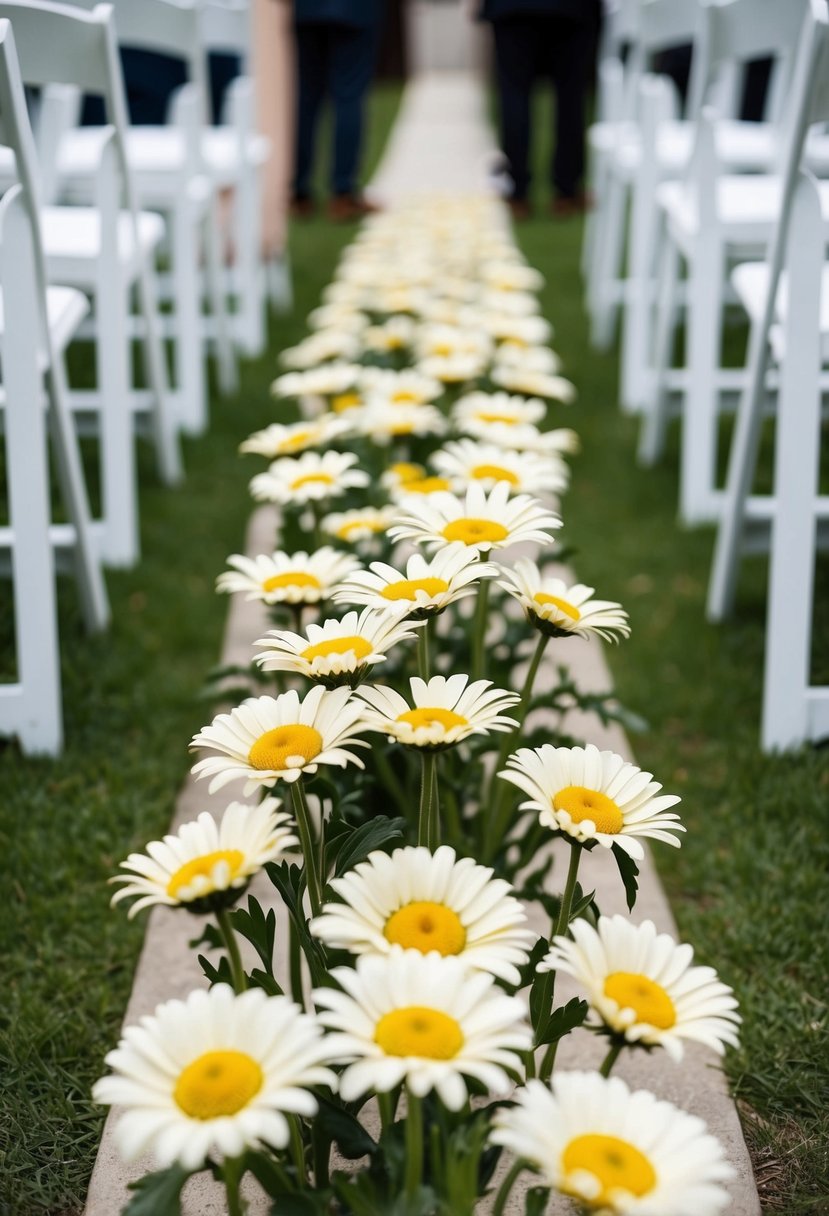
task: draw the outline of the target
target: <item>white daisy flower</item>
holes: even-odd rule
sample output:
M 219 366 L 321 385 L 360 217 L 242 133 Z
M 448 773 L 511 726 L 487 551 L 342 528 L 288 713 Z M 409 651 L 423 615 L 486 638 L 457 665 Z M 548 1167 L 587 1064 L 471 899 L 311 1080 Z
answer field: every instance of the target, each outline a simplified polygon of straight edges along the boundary
M 446 420 L 437 408 L 429 404 L 390 405 L 375 402 L 369 404 L 354 417 L 354 426 L 359 434 L 366 436 L 379 445 L 385 446 L 397 439 L 418 436 L 442 435 L 447 429 Z
M 393 540 L 408 540 L 436 547 L 459 541 L 483 553 L 521 542 L 551 543 L 548 532 L 561 526 L 561 519 L 528 494 L 511 497 L 509 484 L 500 480 L 488 495 L 478 481 L 471 484 L 463 498 L 447 493 L 436 494 L 419 501 L 410 497 L 405 498 L 395 524 L 388 531 Z
M 227 807 L 219 823 L 207 812 L 202 812 L 196 820 L 182 825 L 178 832 L 148 844 L 145 853 L 132 853 L 119 867 L 128 872 L 109 881 L 123 885 L 112 898 L 113 905 L 127 898 L 138 897 L 129 910 L 130 919 L 143 908 L 156 904 L 185 908 L 198 914 L 235 904 L 249 883 L 252 876 L 274 859 L 300 843 L 290 827 L 290 815 L 278 812 L 280 799 L 268 797 L 255 806 L 234 802 Z
M 451 492 L 452 484 L 448 477 L 425 475 L 419 478 L 411 479 L 402 482 L 398 485 L 389 487 L 389 496 L 397 508 L 408 498 L 415 496 L 428 496 L 441 493 Z M 396 509 L 394 515 L 395 520 L 399 513 Z
M 494 367 L 505 366 L 518 367 L 544 374 L 555 374 L 561 371 L 561 359 L 547 346 L 536 346 L 512 339 L 500 342 L 494 357 Z
M 366 368 L 362 382 L 369 404 L 375 402 L 393 406 L 413 406 L 433 402 L 443 394 L 443 386 L 439 381 L 422 375 L 412 368 L 399 371 L 376 368 Z
M 524 292 L 538 292 L 544 287 L 544 279 L 539 271 L 522 263 L 504 260 L 485 262 L 480 268 L 480 278 L 488 288 L 501 292 L 519 291 Z
M 643 1090 L 632 1092 L 619 1077 L 602 1078 L 598 1073 L 557 1072 L 550 1087 L 535 1079 L 515 1094 L 516 1106 L 497 1109 L 491 1141 L 503 1146 L 538 1170 L 547 1185 L 574 1200 L 586 1211 L 603 1216 L 715 1216 L 730 1206 L 731 1198 L 721 1184 L 734 1176 L 718 1141 L 708 1133 L 704 1122 Z
M 209 990 L 195 990 L 184 1001 L 172 1000 L 158 1006 L 153 1014 L 126 1029 L 117 1048 L 104 1058 L 113 1072 L 96 1082 L 92 1090 L 95 1102 L 125 1108 L 114 1130 L 121 1157 L 130 1162 L 150 1151 L 161 1168 L 177 1163 L 191 1172 L 202 1167 L 213 1152 L 231 1158 L 264 1144 L 284 1149 L 290 1140 L 289 1115 L 313 1117 L 319 1106 L 309 1088 L 320 1085 L 335 1087 L 336 1077 L 327 1066 L 332 1054 L 317 1018 L 307 1015 L 285 996 L 268 997 L 262 989 L 252 988 L 237 996 L 227 984 L 216 984 Z
M 679 848 L 680 842 L 673 833 L 686 831 L 677 815 L 668 809 L 681 801 L 676 795 L 659 795 L 662 786 L 652 780 L 652 776 L 610 751 L 601 751 L 593 744 L 570 748 L 546 744 L 536 749 L 523 748 L 507 758 L 508 769 L 497 774 L 517 787 L 530 797 L 518 809 L 537 811 L 542 825 L 564 833 L 579 841 L 596 841 L 605 848 L 617 845 L 634 858 L 642 859 L 644 851 L 638 837 L 649 837 Z
M 329 415 L 321 415 L 317 419 L 291 424 L 274 423 L 250 435 L 239 447 L 239 452 L 261 455 L 271 459 L 294 454 L 313 448 L 326 446 L 349 431 L 351 426 L 347 420 Z
M 484 287 L 479 293 L 479 305 L 487 313 L 508 316 L 518 320 L 536 317 L 541 312 L 537 297 L 531 293 L 520 291 L 500 291 Z M 545 320 L 545 338 L 541 341 L 547 341 L 552 335 L 552 326 Z
M 284 398 L 309 397 L 328 397 L 347 392 L 353 389 L 357 384 L 363 371 L 360 365 L 352 363 L 333 362 L 302 371 L 288 373 L 277 378 L 271 385 L 271 391 L 274 396 Z
M 511 342 L 537 346 L 545 343 L 551 339 L 552 327 L 543 317 L 532 315 L 515 315 L 511 310 L 501 310 L 497 311 L 486 311 L 480 320 L 484 328 L 497 343 Z
M 436 379 L 447 385 L 465 384 L 482 376 L 488 365 L 489 356 L 476 352 L 459 352 L 444 356 L 431 356 L 421 359 L 416 366 L 418 371 L 422 374 Z
M 425 466 L 416 462 L 400 461 L 390 465 L 380 477 L 380 484 L 388 491 L 394 491 L 398 490 L 410 482 L 416 482 L 427 476 L 427 470 Z
M 481 359 L 486 360 L 490 357 L 493 345 L 491 339 L 484 333 L 477 329 L 456 327 L 458 326 L 425 323 L 419 327 L 415 346 L 419 360 L 438 359 L 446 359 L 463 355 L 474 355 Z
M 497 567 L 480 561 L 476 551 L 470 551 L 468 546 L 458 543 L 439 550 L 428 560 L 418 553 L 409 556 L 404 572 L 382 562 L 372 562 L 369 570 L 356 572 L 345 581 L 334 597 L 335 602 L 363 604 L 375 609 L 399 611 L 407 615 L 422 616 L 433 615 L 443 610 L 451 603 L 475 594 L 479 579 L 493 577 L 497 572 Z
M 433 676 L 427 682 L 418 676 L 410 679 L 412 706 L 394 689 L 381 686 L 370 686 L 358 691 L 369 707 L 364 717 L 369 729 L 375 730 L 404 745 L 429 750 L 440 750 L 454 745 L 474 734 L 486 734 L 492 731 L 509 732 L 518 726 L 517 721 L 501 713 L 520 701 L 519 694 L 493 687 L 489 680 L 469 682 L 469 675 L 457 673 L 449 677 Z
M 469 429 L 470 423 L 481 423 L 487 425 L 499 423 L 506 427 L 526 425 L 535 425 L 546 417 L 547 407 L 543 401 L 537 398 L 529 398 L 502 393 L 473 392 L 465 395 L 458 400 L 452 410 L 452 420 L 457 429 L 462 432 L 471 433 Z
M 314 991 L 314 1001 L 323 1009 L 319 1021 L 334 1031 L 327 1044 L 345 1062 L 352 1061 L 340 1077 L 339 1092 L 344 1101 L 351 1101 L 370 1091 L 385 1093 L 404 1081 L 414 1095 L 423 1097 L 434 1089 L 446 1107 L 459 1111 L 468 1098 L 464 1075 L 479 1080 L 491 1094 L 506 1094 L 512 1085 L 505 1070 L 517 1071 L 522 1067 L 519 1054 L 531 1046 L 531 1034 L 524 1021 L 525 1010 L 522 1000 L 503 994 L 490 975 L 469 970 L 463 959 L 395 947 L 387 956 L 365 955 L 357 959 L 356 968 L 337 968 L 331 973 L 344 991 L 328 988 Z
M 594 589 L 581 584 L 569 585 L 561 579 L 544 575 L 535 563 L 523 558 L 517 560 L 512 568 L 500 567 L 499 585 L 520 603 L 529 622 L 542 632 L 554 637 L 573 636 L 586 637 L 597 636 L 607 641 L 616 641 L 631 634 L 627 614 L 618 603 L 593 599 Z
M 458 429 L 480 441 L 505 450 L 526 453 L 536 453 L 561 461 L 564 454 L 575 454 L 581 449 L 577 433 L 569 428 L 558 428 L 542 432 L 534 424 L 512 424 L 500 422 L 487 422 L 471 418 Z
M 332 330 L 346 331 L 358 334 L 363 334 L 370 323 L 366 314 L 349 306 L 334 304 L 317 306 L 308 316 L 308 325 L 315 330 Z
M 361 408 L 364 404 L 362 394 L 356 391 L 347 391 L 347 392 L 336 394 L 329 399 L 330 408 L 330 412 L 335 415 L 342 415 Z M 351 418 L 348 417 L 345 420 L 351 428 Z
M 265 671 L 292 671 L 316 680 L 353 683 L 365 677 L 368 668 L 387 660 L 387 651 L 400 642 L 416 638 L 415 628 L 423 627 L 420 622 L 402 620 L 400 615 L 389 611 L 388 604 L 384 610 L 364 609 L 359 615 L 356 611 L 348 612 L 341 620 L 329 619 L 320 624 L 309 623 L 306 636 L 289 631 L 272 630 L 253 644 L 263 649 L 255 660 Z
M 573 940 L 563 936 L 553 938 L 552 948 L 539 965 L 538 971 L 560 970 L 573 976 L 584 989 L 591 1006 L 590 1025 L 605 1027 L 628 1042 L 663 1047 L 674 1060 L 682 1059 L 684 1040 L 698 1040 L 722 1056 L 726 1045 L 739 1046 L 737 1027 L 741 1021 L 732 989 L 719 981 L 716 971 L 708 966 L 693 966 L 693 946 L 678 943 L 668 934 L 659 934 L 650 919 L 637 926 L 621 915 L 599 917 L 596 929 L 584 919 L 577 919 L 570 925 Z
M 322 518 L 320 526 L 325 533 L 336 538 L 342 542 L 350 544 L 357 544 L 386 534 L 391 523 L 397 514 L 396 507 L 388 507 L 381 508 L 370 507 L 354 509 L 348 511 L 328 514 Z
M 280 361 L 287 367 L 300 370 L 310 370 L 330 360 L 352 360 L 359 355 L 361 345 L 358 331 L 348 325 L 344 326 L 338 325 L 319 329 L 301 341 L 297 346 L 285 349 L 281 352 Z
M 537 372 L 527 368 L 501 365 L 493 369 L 490 374 L 493 382 L 512 393 L 527 394 L 567 404 L 574 402 L 577 396 L 575 386 L 562 376 Z
M 250 482 L 251 495 L 258 501 L 298 504 L 329 499 L 341 495 L 351 488 L 368 486 L 370 479 L 368 474 L 353 467 L 359 462 L 355 454 L 330 451 L 323 453 L 309 451 L 296 458 L 284 457 L 272 463 L 267 472 L 256 475 Z
M 512 494 L 522 493 L 547 496 L 559 494 L 567 488 L 570 473 L 563 461 L 541 454 L 508 452 L 496 446 L 468 439 L 449 442 L 432 456 L 432 462 L 437 472 L 450 481 L 452 490 L 457 493 L 463 493 L 473 481 L 481 483 L 485 490 L 491 490 L 498 481 L 508 482 Z
M 277 697 L 265 696 L 249 699 L 229 713 L 222 713 L 193 737 L 190 749 L 209 748 L 221 753 L 198 761 L 191 770 L 196 777 L 210 777 L 210 793 L 236 779 L 245 778 L 245 796 L 262 786 L 270 789 L 279 779 L 293 783 L 305 773 L 314 774 L 320 765 L 346 766 L 350 762 L 364 768 L 362 760 L 347 748 L 354 746 L 369 746 L 359 736 L 365 729 L 363 702 L 355 699 L 348 687 L 329 690 L 316 685 L 301 701 L 297 691 L 291 690 Z
M 390 856 L 378 850 L 348 873 L 329 882 L 342 902 L 325 904 L 322 915 L 311 923 L 311 932 L 333 948 L 346 949 L 355 954 L 388 954 L 395 945 L 427 954 L 433 950 L 444 956 L 459 956 L 471 969 L 488 972 L 512 985 L 521 982 L 518 967 L 526 963 L 534 934 L 523 927 L 527 918 L 521 902 L 512 895 L 510 883 L 493 877 L 493 871 L 469 858 L 458 859 L 454 849 L 443 844 L 433 854 L 425 847 L 397 848 Z
M 291 554 L 280 551 L 251 558 L 240 554 L 231 555 L 227 560 L 231 570 L 222 573 L 217 579 L 217 591 L 235 593 L 243 592 L 248 600 L 261 600 L 268 604 L 284 603 L 305 605 L 316 604 L 330 597 L 335 587 L 360 567 L 354 555 L 344 554 L 330 546 L 324 546 L 312 553 L 301 551 Z
M 362 341 L 365 349 L 372 352 L 389 353 L 408 349 L 412 346 L 416 330 L 415 323 L 411 317 L 406 315 L 392 315 L 381 324 L 368 326 L 363 332 Z

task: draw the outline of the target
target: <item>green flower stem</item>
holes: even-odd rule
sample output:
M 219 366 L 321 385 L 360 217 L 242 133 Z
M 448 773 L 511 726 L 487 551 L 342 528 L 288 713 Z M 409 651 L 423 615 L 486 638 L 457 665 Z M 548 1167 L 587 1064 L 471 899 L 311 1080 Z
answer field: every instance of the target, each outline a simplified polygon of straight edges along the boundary
M 247 986 L 247 979 L 244 969 L 237 939 L 231 924 L 229 909 L 225 908 L 216 913 L 217 924 L 226 949 L 230 966 L 234 991 L 238 994 L 246 990 Z
M 247 1205 L 242 1198 L 240 1192 L 240 1184 L 244 1171 L 244 1163 L 242 1158 L 226 1158 L 222 1166 L 222 1174 L 225 1185 L 227 1200 L 228 1216 L 244 1216 L 247 1211 Z
M 516 1160 L 513 1164 L 500 1187 L 494 1204 L 492 1210 L 492 1216 L 503 1216 L 504 1211 L 511 1192 L 518 1177 L 523 1171 L 525 1167 L 522 1162 Z
M 409 797 L 395 774 L 381 743 L 379 742 L 372 747 L 372 756 L 381 780 L 387 791 L 403 813 L 410 805 Z
M 394 1120 L 394 1115 L 393 1100 L 391 1092 L 377 1093 L 377 1100 L 381 1123 L 381 1130 L 386 1131 L 392 1124 Z
M 304 1190 L 307 1178 L 305 1155 L 305 1149 L 298 1116 L 290 1115 L 287 1117 L 290 1129 L 290 1141 L 291 1151 L 300 1185 Z
M 506 821 L 508 796 L 513 787 L 502 781 L 496 788 L 495 784 L 498 772 L 504 768 L 507 757 L 518 740 L 528 712 L 536 677 L 549 637 L 541 632 L 526 675 L 519 704 L 516 710 L 518 725 L 514 731 L 503 734 L 495 763 L 491 774 L 489 795 L 492 805 L 491 824 L 489 838 L 496 845 L 503 838 L 508 826 Z
M 430 637 L 432 625 L 432 619 L 427 617 L 424 625 L 417 631 L 418 643 L 417 654 L 418 674 L 424 681 L 428 681 L 430 674 Z
M 329 1185 L 330 1168 L 331 1140 L 316 1123 L 312 1125 L 314 1156 L 314 1185 L 316 1190 L 323 1190 Z
M 288 917 L 289 943 L 289 975 L 291 995 L 295 1003 L 304 1008 L 304 996 L 302 972 L 302 955 L 299 935 L 292 919 Z
M 574 842 L 570 846 L 570 859 L 567 878 L 561 901 L 559 913 L 553 932 L 552 937 L 564 934 L 569 924 L 582 850 L 581 844 Z M 538 1073 L 541 1080 L 548 1081 L 552 1073 L 558 1046 L 558 1041 L 549 1044 Z M 554 1000 L 556 972 L 549 972 L 550 984 L 549 1009 L 551 1013 Z
M 305 875 L 312 915 L 319 915 L 322 903 L 322 886 L 314 840 L 314 830 L 310 812 L 300 776 L 291 786 L 294 809 L 299 832 L 305 866 Z
M 429 831 L 431 846 L 434 849 L 441 841 L 438 788 L 437 767 L 436 757 L 432 775 L 432 799 L 430 811 L 430 822 Z
M 437 802 L 435 777 L 436 757 L 435 753 L 421 748 L 422 773 L 418 830 L 418 845 L 434 846 L 436 842 L 432 840 L 431 828 L 433 821 L 432 804 Z
M 405 1141 L 406 1151 L 404 1184 L 406 1197 L 409 1201 L 413 1200 L 421 1184 L 423 1168 L 423 1129 L 422 1108 L 420 1100 L 407 1088 L 407 1111 L 405 1119 Z
M 605 1077 L 609 1077 L 612 1069 L 622 1050 L 624 1045 L 622 1041 L 616 1041 L 611 1046 L 599 1070 L 601 1076 Z
M 472 652 L 472 669 L 471 678 L 474 680 L 482 678 L 484 673 L 484 646 L 488 620 L 488 614 L 490 579 L 486 578 L 480 580 L 473 625 Z

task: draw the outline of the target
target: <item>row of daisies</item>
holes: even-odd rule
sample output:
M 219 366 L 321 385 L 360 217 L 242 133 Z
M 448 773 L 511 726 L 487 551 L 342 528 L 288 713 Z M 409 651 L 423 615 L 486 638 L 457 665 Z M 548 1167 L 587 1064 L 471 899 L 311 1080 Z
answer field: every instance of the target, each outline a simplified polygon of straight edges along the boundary
M 584 1212 L 701 1216 L 725 1210 L 731 1167 L 701 1121 L 609 1075 L 621 1050 L 662 1049 L 675 1060 L 689 1038 L 719 1051 L 737 1042 L 736 1000 L 711 968 L 693 965 L 693 950 L 644 923 L 603 916 L 576 883 L 581 856 L 597 846 L 611 850 L 628 879 L 643 853 L 640 837 L 679 845 L 678 799 L 625 759 L 592 746 L 526 745 L 535 676 L 550 639 L 628 636 L 622 607 L 546 572 L 576 436 L 548 423 L 575 391 L 563 377 L 535 296 L 541 280 L 515 248 L 497 205 L 477 200 L 432 200 L 372 218 L 346 253 L 302 344 L 282 354 L 288 370 L 272 387 L 278 400 L 299 402 L 301 421 L 268 425 L 241 445 L 271 463 L 250 482 L 254 498 L 280 504 L 282 549 L 253 557 L 233 555 L 218 588 L 264 602 L 276 626 L 256 642 L 256 668 L 277 694 L 251 697 L 198 732 L 192 747 L 210 751 L 192 770 L 215 790 L 239 779 L 258 802 L 230 804 L 218 822 L 207 813 L 125 861 L 114 901 L 133 899 L 130 914 L 157 903 L 211 916 L 227 960 L 211 988 L 165 1004 L 125 1033 L 94 1096 L 124 1109 L 115 1131 L 122 1154 L 132 1159 L 148 1151 L 182 1178 L 208 1166 L 224 1179 L 230 1214 L 243 1210 L 238 1181 L 250 1169 L 273 1195 L 302 1195 L 320 1211 L 388 1211 L 402 1192 L 411 1212 L 473 1212 L 504 1147 L 515 1156 L 492 1207 L 501 1214 L 522 1169 L 534 1173 L 533 1195 L 555 1188 Z M 285 897 L 298 850 L 299 899 L 277 951 L 292 951 L 292 998 L 283 995 L 266 950 L 259 971 L 244 972 L 239 947 L 240 897 L 263 868 Z M 551 933 L 539 938 L 505 874 L 540 854 L 556 836 L 571 848 L 567 884 L 555 906 Z M 369 1168 L 328 1174 L 333 1128 L 318 1117 L 323 1094 L 351 1115 L 377 1094 L 383 1128 Z M 607 1055 L 599 1072 L 553 1071 L 558 1040 L 581 1023 L 607 1039 Z M 470 794 L 449 825 L 448 765 L 456 761 Z M 574 977 L 585 998 L 556 1008 L 555 979 L 562 972 Z M 406 823 L 361 853 L 390 806 Z M 385 1154 L 386 1192 L 378 1192 L 376 1157 L 399 1133 L 406 1152 Z M 487 672 L 511 673 L 529 659 L 519 692 L 494 685 Z M 334 795 L 360 769 L 359 798 L 341 806 Z M 424 1141 L 424 1104 L 446 1142 Z M 410 757 L 420 767 L 420 795 L 410 796 Z M 458 1140 L 463 1125 L 482 1120 L 482 1136 Z M 524 636 L 517 649 L 504 640 L 518 618 Z M 517 544 L 537 545 L 537 562 L 514 555 Z M 292 814 L 272 794 L 289 790 Z M 410 842 L 386 851 L 403 832 Z

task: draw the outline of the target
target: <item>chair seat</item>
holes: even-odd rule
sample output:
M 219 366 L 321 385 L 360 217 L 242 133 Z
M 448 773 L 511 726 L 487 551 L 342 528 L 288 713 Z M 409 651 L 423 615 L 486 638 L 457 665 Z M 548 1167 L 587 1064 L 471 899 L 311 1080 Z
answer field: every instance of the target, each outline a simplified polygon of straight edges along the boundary
M 716 184 L 715 207 L 718 227 L 726 244 L 762 248 L 770 239 L 780 208 L 780 179 L 773 175 L 753 175 L 728 175 L 720 177 Z M 687 252 L 699 230 L 699 214 L 694 194 L 682 181 L 663 182 L 657 189 L 657 202 L 666 215 L 671 236 L 683 252 Z M 819 187 L 824 217 L 829 218 L 829 181 L 821 181 Z
M 775 130 L 770 124 L 724 120 L 716 124 L 715 130 L 718 158 L 724 166 L 738 172 L 755 172 L 768 169 L 773 162 L 776 151 Z M 656 141 L 656 153 L 661 172 L 666 176 L 680 175 L 688 165 L 693 149 L 695 128 L 693 123 L 685 121 L 673 121 L 659 124 Z M 616 144 L 613 159 L 614 168 L 626 179 L 632 178 L 642 161 L 642 144 L 639 130 L 635 127 L 622 135 Z
M 73 288 L 50 286 L 47 290 L 47 312 L 49 329 L 56 350 L 63 351 L 89 311 L 89 300 L 83 293 Z M 0 291 L 0 336 L 5 332 L 5 316 L 3 295 Z
M 766 263 L 746 262 L 735 268 L 731 277 L 736 292 L 751 321 L 756 323 L 761 316 L 769 280 L 769 269 Z M 788 282 L 785 270 L 781 275 L 775 306 L 777 322 L 770 331 L 769 339 L 775 361 L 781 362 L 785 352 L 785 343 L 783 327 L 787 314 L 788 304 Z M 819 323 L 824 363 L 829 361 L 829 264 L 823 266 Z
M 242 167 L 240 163 L 240 140 L 236 131 L 226 126 L 217 126 L 204 129 L 202 141 L 202 154 L 213 179 L 221 186 L 230 186 L 238 177 Z M 270 153 L 270 142 L 264 135 L 252 134 L 247 137 L 244 143 L 244 156 L 247 164 L 260 168 L 267 160 Z
M 59 207 L 46 207 L 41 210 L 41 232 L 49 279 L 85 289 L 94 287 L 97 275 L 97 262 L 101 255 L 101 217 L 97 209 L 89 207 Z M 118 218 L 117 241 L 119 262 L 123 273 L 130 281 L 137 275 L 141 257 L 152 252 L 165 237 L 165 225 L 161 216 L 152 212 L 141 211 L 138 215 L 138 243 L 136 247 L 134 227 L 129 212 L 121 212 Z

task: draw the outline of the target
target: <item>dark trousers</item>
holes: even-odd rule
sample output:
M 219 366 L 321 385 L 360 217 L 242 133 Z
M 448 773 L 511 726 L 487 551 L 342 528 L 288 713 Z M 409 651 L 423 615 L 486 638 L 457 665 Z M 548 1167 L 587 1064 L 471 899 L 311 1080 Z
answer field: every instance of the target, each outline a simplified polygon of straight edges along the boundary
M 294 195 L 298 198 L 310 197 L 317 127 L 320 111 L 326 96 L 330 95 L 334 110 L 333 161 L 331 183 L 333 194 L 355 194 L 364 122 L 364 102 L 373 74 L 377 34 L 375 29 L 325 23 L 303 23 L 296 26 L 298 91 Z
M 556 131 L 551 163 L 551 181 L 558 197 L 575 197 L 579 191 L 585 167 L 584 132 L 586 99 L 595 47 L 595 32 L 592 21 L 552 15 L 519 17 L 499 20 L 493 23 L 501 120 L 502 146 L 510 165 L 514 199 L 524 199 L 530 182 L 531 108 L 533 84 L 538 77 L 551 77 L 555 92 Z

